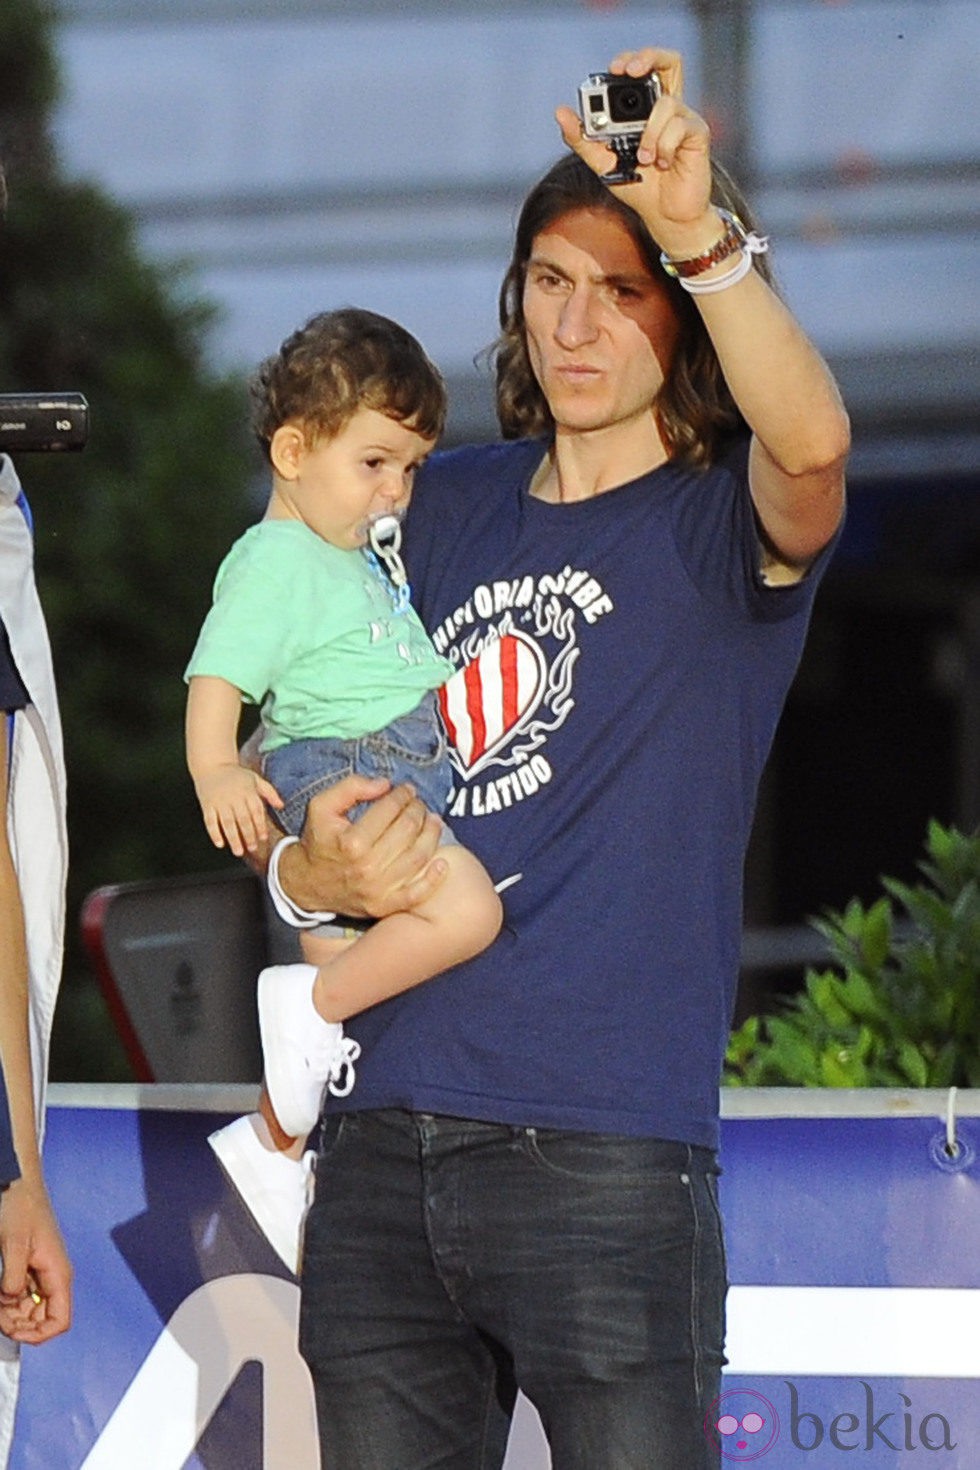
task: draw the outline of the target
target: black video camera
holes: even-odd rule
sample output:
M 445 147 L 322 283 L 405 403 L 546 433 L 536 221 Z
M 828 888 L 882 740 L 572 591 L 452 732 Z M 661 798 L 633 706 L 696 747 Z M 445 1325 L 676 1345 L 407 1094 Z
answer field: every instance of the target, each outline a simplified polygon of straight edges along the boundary
M 89 411 L 87 400 L 81 393 L 32 393 L 28 394 L 0 394 L 0 452 L 16 453 L 23 452 L 78 451 L 84 447 L 88 439 Z

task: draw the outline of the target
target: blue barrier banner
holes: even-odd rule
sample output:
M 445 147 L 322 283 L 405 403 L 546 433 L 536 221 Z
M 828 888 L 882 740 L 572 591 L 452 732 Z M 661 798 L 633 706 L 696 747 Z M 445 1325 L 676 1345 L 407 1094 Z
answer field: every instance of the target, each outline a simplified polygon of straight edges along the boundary
M 942 1117 L 732 1118 L 723 1125 L 724 1191 L 731 1282 L 728 1350 L 731 1363 L 713 1431 L 725 1464 L 756 1462 L 778 1466 L 843 1467 L 855 1451 L 859 1465 L 899 1467 L 926 1464 L 968 1470 L 980 1468 L 980 1123 L 975 1116 L 956 1118 L 952 1147 Z
M 722 1155 L 730 1279 L 728 1373 L 704 1428 L 723 1464 L 756 1463 L 774 1469 L 935 1465 L 943 1470 L 979 1470 L 980 1455 L 980 1096 L 961 1093 L 954 1128 L 944 1118 L 938 1094 L 863 1094 L 853 1117 L 842 1113 L 854 1097 L 787 1092 L 726 1097 Z M 252 1101 L 248 1088 L 54 1088 L 45 1156 L 52 1193 L 76 1269 L 75 1323 L 68 1336 L 26 1353 L 11 1470 L 319 1470 L 311 1386 L 295 1345 L 299 1287 L 243 1210 L 206 1144 L 207 1134 Z M 507 1457 L 507 1470 L 547 1470 L 549 1460 L 536 1416 L 522 1401 Z M 774 1111 L 811 1110 L 811 1116 L 759 1116 L 770 1105 Z

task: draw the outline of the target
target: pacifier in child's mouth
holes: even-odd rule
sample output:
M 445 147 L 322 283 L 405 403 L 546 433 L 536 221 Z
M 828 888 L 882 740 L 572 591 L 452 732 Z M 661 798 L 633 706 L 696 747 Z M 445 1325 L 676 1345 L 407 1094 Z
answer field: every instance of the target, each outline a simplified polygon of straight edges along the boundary
M 400 554 L 401 540 L 401 516 L 394 513 L 384 513 L 372 519 L 367 526 L 367 537 L 371 549 L 383 564 L 387 573 L 396 588 L 407 585 L 407 573 Z

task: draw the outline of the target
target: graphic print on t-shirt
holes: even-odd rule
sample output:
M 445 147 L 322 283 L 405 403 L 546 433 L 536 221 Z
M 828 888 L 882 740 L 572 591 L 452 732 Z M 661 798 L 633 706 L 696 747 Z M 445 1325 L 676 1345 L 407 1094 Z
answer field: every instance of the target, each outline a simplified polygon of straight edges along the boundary
M 558 573 L 482 584 L 432 632 L 434 646 L 458 667 L 440 693 L 440 703 L 451 745 L 451 761 L 465 783 L 457 792 L 448 816 L 488 815 L 532 796 L 552 778 L 552 768 L 545 750 L 549 735 L 563 724 L 574 705 L 574 672 L 579 653 L 579 620 L 591 624 L 613 608 L 612 601 L 589 571 L 566 566 Z

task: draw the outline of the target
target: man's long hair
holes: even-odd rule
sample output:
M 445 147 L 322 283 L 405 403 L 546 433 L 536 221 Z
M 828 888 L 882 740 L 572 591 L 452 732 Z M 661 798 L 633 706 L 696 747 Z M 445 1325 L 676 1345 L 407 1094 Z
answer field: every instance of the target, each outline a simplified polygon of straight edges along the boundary
M 711 464 L 723 443 L 746 426 L 731 395 L 694 299 L 663 271 L 656 244 L 635 211 L 615 197 L 597 175 L 573 153 L 557 162 L 529 193 L 518 220 L 513 254 L 498 297 L 501 334 L 490 351 L 496 373 L 498 418 L 504 438 L 551 436 L 555 424 L 527 354 L 523 299 L 526 271 L 535 238 L 559 219 L 576 210 L 607 210 L 622 220 L 654 277 L 662 278 L 672 298 L 680 323 L 679 339 L 663 385 L 652 407 L 670 457 L 693 464 Z M 712 202 L 738 215 L 749 231 L 755 228 L 751 214 L 735 183 L 720 165 L 712 161 Z M 772 284 L 766 255 L 754 255 L 753 266 Z

